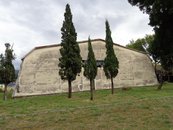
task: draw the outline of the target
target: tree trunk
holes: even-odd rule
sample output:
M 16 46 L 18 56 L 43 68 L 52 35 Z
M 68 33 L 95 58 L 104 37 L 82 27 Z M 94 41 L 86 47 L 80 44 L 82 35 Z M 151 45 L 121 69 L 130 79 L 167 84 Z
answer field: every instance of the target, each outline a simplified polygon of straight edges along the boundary
M 159 81 L 158 90 L 161 90 L 163 85 L 163 75 L 161 74 L 159 74 Z
M 159 84 L 157 89 L 160 90 L 162 89 L 163 83 L 161 83 Z
M 155 74 L 157 75 L 156 69 L 157 67 L 156 60 L 155 62 L 155 67 L 154 65 Z
M 112 94 L 114 94 L 114 88 L 113 77 L 111 77 L 111 84 Z
M 72 88 L 71 84 L 71 80 L 68 80 L 68 98 L 71 98 Z
M 95 84 L 95 80 L 93 80 L 93 90 L 96 90 Z
M 170 74 L 168 72 L 168 82 L 170 82 Z
M 154 59 L 155 64 L 154 62 L 154 69 L 157 80 L 158 82 L 159 80 L 159 73 L 157 73 L 157 65 L 155 60 Z
M 4 92 L 3 99 L 4 101 L 7 100 L 7 84 L 5 84 Z
M 94 85 L 95 81 L 93 80 L 92 79 L 93 83 L 93 90 L 95 90 L 95 83 Z
M 90 100 L 93 100 L 93 80 L 90 79 L 90 93 L 91 95 Z

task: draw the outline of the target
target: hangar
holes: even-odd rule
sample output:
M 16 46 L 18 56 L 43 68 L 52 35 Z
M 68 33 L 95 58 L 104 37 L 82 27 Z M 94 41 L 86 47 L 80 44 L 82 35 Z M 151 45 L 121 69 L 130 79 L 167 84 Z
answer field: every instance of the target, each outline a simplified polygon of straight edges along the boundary
M 13 96 L 15 97 L 26 96 L 37 95 L 52 94 L 66 92 L 68 91 L 68 86 L 67 81 L 63 81 L 59 75 L 59 68 L 58 66 L 60 54 L 59 50 L 61 47 L 59 43 L 54 45 L 42 46 L 36 47 L 23 57 L 19 74 L 16 84 L 15 90 Z M 154 70 L 152 63 L 150 59 L 146 53 L 144 53 L 129 49 L 123 46 L 114 43 L 114 50 L 117 57 L 119 61 L 119 71 L 118 75 L 114 79 L 114 88 L 131 87 L 138 87 L 143 86 L 154 85 L 158 84 L 158 82 Z M 98 70 L 97 76 L 95 80 L 95 89 L 110 89 L 111 87 L 110 80 L 106 79 L 103 69 L 103 61 L 105 57 L 106 51 L 105 45 L 105 41 L 101 39 L 95 39 L 90 41 L 91 42 L 96 59 L 97 60 Z M 90 89 L 90 85 L 88 80 L 83 76 L 83 68 L 81 72 L 76 78 L 76 80 L 72 82 L 72 92 L 81 91 L 85 91 Z M 80 49 L 83 62 L 87 59 L 88 51 L 88 40 L 78 42 Z

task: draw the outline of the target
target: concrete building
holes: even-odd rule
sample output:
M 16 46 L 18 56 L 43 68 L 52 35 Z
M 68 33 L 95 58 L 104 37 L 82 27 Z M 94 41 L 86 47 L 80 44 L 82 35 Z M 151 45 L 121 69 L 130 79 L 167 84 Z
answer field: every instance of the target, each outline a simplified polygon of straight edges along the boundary
M 59 75 L 59 70 L 58 66 L 60 54 L 58 50 L 62 47 L 58 44 L 54 45 L 36 47 L 32 50 L 23 58 L 18 78 L 16 84 L 16 88 L 13 97 L 23 96 L 40 95 L 46 94 L 50 94 L 66 92 L 68 91 L 68 86 L 67 81 L 62 81 Z M 116 78 L 114 78 L 115 88 L 130 87 L 153 85 L 158 84 L 154 70 L 151 61 L 148 56 L 144 53 L 128 49 L 123 46 L 114 43 L 114 49 L 117 57 L 119 61 L 119 72 Z M 105 41 L 101 39 L 94 39 L 96 40 L 91 40 L 98 66 L 98 72 L 97 76 L 95 80 L 95 89 L 110 89 L 111 85 L 109 80 L 107 80 L 104 74 L 102 64 L 105 57 L 106 50 L 105 45 Z M 89 90 L 90 86 L 89 87 L 89 82 L 83 75 L 83 70 L 72 83 L 73 92 L 78 91 L 82 91 Z M 80 41 L 79 44 L 83 61 L 87 60 L 88 48 L 88 41 Z

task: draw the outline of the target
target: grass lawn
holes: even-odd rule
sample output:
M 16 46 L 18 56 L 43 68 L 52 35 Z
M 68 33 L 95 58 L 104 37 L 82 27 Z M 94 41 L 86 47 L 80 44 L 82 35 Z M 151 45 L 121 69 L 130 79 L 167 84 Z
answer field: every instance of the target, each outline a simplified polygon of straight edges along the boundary
M 173 84 L 169 83 L 165 83 L 161 91 L 157 91 L 157 87 L 148 87 L 134 88 L 127 90 L 116 89 L 114 95 L 111 95 L 111 90 L 101 90 L 95 91 L 94 96 L 94 101 L 89 100 L 90 96 L 90 92 L 83 92 L 73 93 L 72 99 L 68 99 L 66 94 L 60 94 L 49 96 L 39 96 L 23 98 L 13 99 L 9 96 L 7 101 L 2 101 L 2 93 L 0 93 L 0 130 L 66 130 L 120 130 L 173 130 Z

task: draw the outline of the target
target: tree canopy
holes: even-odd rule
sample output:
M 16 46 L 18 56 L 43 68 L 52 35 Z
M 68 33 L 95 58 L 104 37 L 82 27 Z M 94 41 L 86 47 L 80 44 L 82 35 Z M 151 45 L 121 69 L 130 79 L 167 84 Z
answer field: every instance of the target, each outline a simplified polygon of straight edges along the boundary
M 151 47 L 153 43 L 154 39 L 154 35 L 155 37 L 154 33 L 153 35 L 147 35 L 143 38 L 138 38 L 138 39 L 134 41 L 135 40 L 131 40 L 130 43 L 126 45 L 126 47 L 132 49 L 143 52 L 146 52 L 146 48 L 148 52 L 151 53 Z
M 132 49 L 144 52 L 146 51 L 144 50 L 143 46 L 145 43 L 145 39 L 143 38 L 140 39 L 138 39 L 134 41 L 135 40 L 131 40 L 129 44 L 126 45 L 126 47 Z
M 15 58 L 13 53 L 13 49 L 9 47 L 11 47 L 12 46 L 8 43 L 5 44 L 6 48 L 4 56 L 2 53 L 0 56 L 0 77 L 1 83 L 5 84 L 4 97 L 3 97 L 5 101 L 6 99 L 7 86 L 11 81 L 12 83 L 15 79 L 15 69 L 12 62 Z
M 173 1 L 171 0 L 128 0 L 130 4 L 135 5 L 133 6 L 138 6 L 140 9 L 141 10 L 149 15 L 150 22 L 148 23 L 154 28 L 155 34 L 155 38 L 152 47 L 155 52 L 155 56 L 156 54 L 158 58 L 159 57 L 161 64 L 164 69 L 169 71 L 173 70 L 173 29 L 172 22 L 173 24 Z
M 88 56 L 86 62 L 84 66 L 84 76 L 88 78 L 86 79 L 91 79 L 91 80 L 95 79 L 95 78 L 97 74 L 97 67 L 96 60 L 93 50 L 91 43 L 91 41 L 89 37 L 88 39 Z
M 4 83 L 3 82 L 2 77 L 3 79 L 2 74 L 2 73 L 4 65 L 4 57 L 2 53 L 0 56 L 0 84 Z
M 68 5 L 67 3 L 64 15 L 64 19 L 62 29 L 61 27 L 61 32 L 62 36 L 61 39 L 62 39 L 61 43 L 61 47 L 60 52 L 61 56 L 59 59 L 60 63 L 59 64 L 60 69 L 59 70 L 59 74 L 63 80 L 68 80 L 69 88 L 69 93 L 68 97 L 71 98 L 71 93 L 72 89 L 71 86 L 71 82 L 76 79 L 77 74 L 80 73 L 81 69 L 82 62 L 81 64 L 82 59 L 80 55 L 80 50 L 79 46 L 77 42 L 77 34 L 75 30 L 75 28 L 72 21 L 72 15 L 70 7 L 69 3 Z

